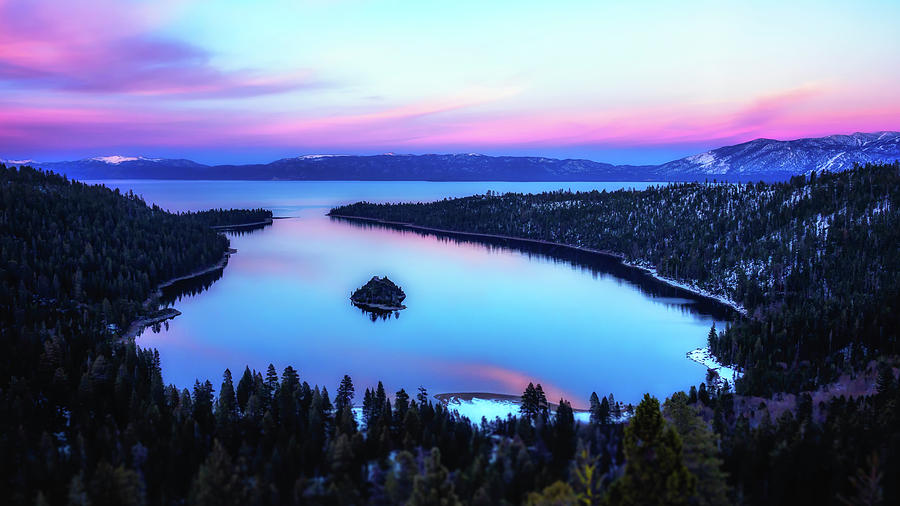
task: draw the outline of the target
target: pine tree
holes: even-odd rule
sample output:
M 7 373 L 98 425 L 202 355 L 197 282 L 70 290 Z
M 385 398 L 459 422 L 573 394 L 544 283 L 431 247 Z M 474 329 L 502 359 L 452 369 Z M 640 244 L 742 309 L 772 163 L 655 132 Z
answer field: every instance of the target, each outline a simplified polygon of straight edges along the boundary
M 603 497 L 603 488 L 606 482 L 606 478 L 602 472 L 598 457 L 591 455 L 588 449 L 579 442 L 579 448 L 576 449 L 575 458 L 570 471 L 570 477 L 571 487 L 578 501 L 577 504 L 585 506 L 600 505 Z
M 878 367 L 878 372 L 876 382 L 876 392 L 881 395 L 888 393 L 892 390 L 896 382 L 892 366 L 886 363 L 881 363 Z
M 412 493 L 418 469 L 414 456 L 409 451 L 401 451 L 396 454 L 395 460 L 395 464 L 386 479 L 385 490 L 391 504 L 406 504 Z
M 236 392 L 236 399 L 239 407 L 242 412 L 245 410 L 248 401 L 253 389 L 253 384 L 254 382 L 252 374 L 248 366 L 245 369 L 240 380 L 239 381 Z
M 232 375 L 229 369 L 225 369 L 223 376 L 223 382 L 218 397 L 217 410 L 232 415 L 236 415 L 236 401 Z
M 601 399 L 599 411 L 600 419 L 600 423 L 604 425 L 609 425 L 612 421 L 612 411 L 608 400 L 606 396 Z
M 417 402 L 420 407 L 424 406 L 429 403 L 429 398 L 427 390 L 424 386 L 418 386 L 418 392 L 416 398 Z
M 730 504 L 728 493 L 727 476 L 722 470 L 723 462 L 719 456 L 718 443 L 715 435 L 689 404 L 689 397 L 683 392 L 677 392 L 666 401 L 663 408 L 665 416 L 672 424 L 683 441 L 683 455 L 685 466 L 697 479 L 697 490 L 690 503 L 702 506 L 725 505 Z
M 402 387 L 400 390 L 395 393 L 395 400 L 394 404 L 395 414 L 394 419 L 401 421 L 404 419 L 406 413 L 409 408 L 409 396 Z
M 334 401 L 336 411 L 338 414 L 345 408 L 351 408 L 354 395 L 354 387 L 351 378 L 345 374 L 340 384 L 336 395 Z
M 374 399 L 376 416 L 381 413 L 384 409 L 384 405 L 388 402 L 386 393 L 383 385 L 381 381 L 379 381 L 376 388 L 374 392 Z
M 533 383 L 529 383 L 521 397 L 520 410 L 522 417 L 530 421 L 535 419 L 539 411 L 537 396 L 536 390 Z
M 370 389 L 366 388 L 363 399 L 362 409 L 363 421 L 366 426 L 369 427 L 375 416 L 375 409 L 373 395 Z
M 590 422 L 593 424 L 600 424 L 600 400 L 596 392 L 592 392 L 589 400 L 590 408 Z
M 200 506 L 235 505 L 242 505 L 247 503 L 247 488 L 237 474 L 230 456 L 226 450 L 219 442 L 215 441 L 211 452 L 199 469 L 192 483 L 190 493 L 190 503 Z
M 674 428 L 667 427 L 660 411 L 658 400 L 645 393 L 643 400 L 637 407 L 634 415 L 626 427 L 623 441 L 626 464 L 624 475 L 611 486 L 609 496 L 612 505 L 685 505 L 694 494 L 696 489 L 696 478 L 688 471 L 683 462 L 681 440 Z
M 268 366 L 266 374 L 265 384 L 269 400 L 272 400 L 279 386 L 279 378 L 274 365 L 270 363 Z
M 574 454 L 576 447 L 576 430 L 574 417 L 574 413 L 569 402 L 560 399 L 553 424 L 553 460 L 558 470 L 564 470 L 566 466 Z
M 568 483 L 561 481 L 556 481 L 543 489 L 540 493 L 536 492 L 529 493 L 525 502 L 525 506 L 575 506 L 583 503 L 577 498 L 572 488 Z
M 441 454 L 437 448 L 433 448 L 425 462 L 424 473 L 416 476 L 411 497 L 407 506 L 453 506 L 461 504 L 455 494 L 453 482 L 449 478 L 449 472 L 441 463 Z
M 542 416 L 543 420 L 549 417 L 550 405 L 540 383 L 535 388 L 535 396 L 538 412 Z
M 96 468 L 90 483 L 90 504 L 111 504 L 127 506 L 142 506 L 146 504 L 146 497 L 145 485 L 141 476 L 133 470 L 121 466 L 114 468 L 106 462 L 101 462 Z

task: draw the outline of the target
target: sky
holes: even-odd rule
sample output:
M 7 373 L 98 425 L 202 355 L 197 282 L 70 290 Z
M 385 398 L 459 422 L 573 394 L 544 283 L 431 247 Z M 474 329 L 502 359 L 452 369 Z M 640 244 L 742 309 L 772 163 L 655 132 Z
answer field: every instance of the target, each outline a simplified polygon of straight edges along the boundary
M 113 155 L 189 158 L 203 163 L 249 163 L 314 153 L 366 154 L 471 152 L 590 159 L 615 163 L 659 163 L 716 147 L 763 137 L 781 139 L 900 129 L 900 1 L 818 1 L 568 0 L 545 1 L 297 0 L 0 0 L 0 158 L 46 161 Z

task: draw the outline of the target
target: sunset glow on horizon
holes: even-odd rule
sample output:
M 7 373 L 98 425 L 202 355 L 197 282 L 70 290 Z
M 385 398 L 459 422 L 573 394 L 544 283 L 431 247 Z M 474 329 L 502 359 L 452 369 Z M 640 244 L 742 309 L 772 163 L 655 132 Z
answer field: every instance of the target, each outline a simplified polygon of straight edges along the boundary
M 0 0 L 0 159 L 56 160 L 115 154 L 186 158 L 207 163 L 263 162 L 306 153 L 455 152 L 585 158 L 616 163 L 658 163 L 719 146 L 763 137 L 787 139 L 864 131 L 900 130 L 900 3 L 894 1 L 742 2 L 475 1 L 437 2 L 342 0 L 85 0 L 77 2 L 46 0 Z

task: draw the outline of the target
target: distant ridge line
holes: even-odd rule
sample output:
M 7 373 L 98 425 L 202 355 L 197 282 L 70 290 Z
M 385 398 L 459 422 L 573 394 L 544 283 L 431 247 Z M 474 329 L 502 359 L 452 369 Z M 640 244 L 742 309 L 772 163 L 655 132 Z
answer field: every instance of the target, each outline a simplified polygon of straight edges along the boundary
M 72 161 L 44 162 L 29 160 L 7 160 L 2 162 L 13 166 L 30 165 L 62 173 L 74 179 L 277 180 L 443 181 L 576 182 L 623 181 L 648 182 L 720 180 L 725 181 L 780 181 L 798 175 L 821 171 L 837 172 L 851 168 L 856 164 L 893 162 L 900 159 L 900 131 L 880 131 L 782 141 L 762 138 L 735 145 L 725 146 L 658 165 L 616 165 L 584 159 L 561 159 L 533 156 L 495 156 L 473 153 L 413 155 L 388 153 L 369 155 L 310 154 L 276 160 L 265 164 L 235 164 L 207 165 L 184 159 L 164 159 L 134 156 L 108 155 Z

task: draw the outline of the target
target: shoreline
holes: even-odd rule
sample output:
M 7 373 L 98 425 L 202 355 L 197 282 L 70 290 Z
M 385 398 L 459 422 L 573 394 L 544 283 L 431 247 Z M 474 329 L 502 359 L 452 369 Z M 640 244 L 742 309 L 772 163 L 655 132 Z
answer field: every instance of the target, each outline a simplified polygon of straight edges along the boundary
M 237 253 L 236 249 L 230 247 L 230 240 L 228 245 L 219 260 L 211 266 L 195 270 L 187 274 L 166 280 L 158 284 L 143 303 L 144 310 L 149 311 L 151 302 L 155 299 L 162 297 L 162 290 L 179 282 L 199 277 L 225 268 L 231 255 Z M 156 307 L 153 315 L 143 314 L 131 322 L 128 327 L 117 340 L 121 341 L 130 340 L 134 341 L 143 330 L 148 327 L 176 317 L 183 313 L 173 308 L 166 308 L 160 309 Z M 272 224 L 273 218 L 259 222 L 245 223 L 230 225 L 211 226 L 210 228 L 220 234 L 228 230 Z
M 379 311 L 392 312 L 396 312 L 407 308 L 405 305 L 396 306 L 392 306 L 380 304 L 368 303 L 356 301 L 351 298 L 351 303 L 355 306 L 361 309 L 368 310 Z
M 747 310 L 739 304 L 723 296 L 716 295 L 704 289 L 659 275 L 655 268 L 627 261 L 624 254 L 606 250 L 600 250 L 556 242 L 497 234 L 457 231 L 417 225 L 410 223 L 386 220 L 374 218 L 335 214 L 328 213 L 328 216 L 343 219 L 364 221 L 396 226 L 409 229 L 441 233 L 451 235 L 481 237 L 524 242 L 564 248 L 619 259 L 623 265 L 643 271 L 657 280 L 676 288 L 685 290 L 697 296 L 713 300 L 736 311 L 743 316 L 748 316 Z
M 154 299 L 159 299 L 162 295 L 162 290 L 178 282 L 187 280 L 202 276 L 225 268 L 231 255 L 237 253 L 236 249 L 228 247 L 225 251 L 220 259 L 214 264 L 205 268 L 196 270 L 181 276 L 167 280 L 159 284 L 147 299 L 143 303 L 145 310 L 150 310 L 149 306 Z M 165 318 L 163 314 L 157 314 L 153 316 L 144 315 L 139 317 L 131 322 L 126 330 L 119 338 L 120 341 L 129 340 L 133 340 L 146 328 L 150 326 L 177 317 L 183 313 L 173 308 L 168 308 L 160 309 L 158 308 L 154 311 L 165 313 Z
M 233 225 L 224 225 L 210 226 L 211 229 L 216 230 L 220 230 L 225 231 L 260 226 L 271 225 L 274 219 L 283 219 L 281 218 L 271 218 L 266 220 L 257 222 L 245 223 Z
M 686 357 L 690 360 L 699 364 L 705 367 L 709 370 L 715 371 L 720 380 L 727 380 L 733 387 L 736 380 L 740 378 L 743 374 L 741 370 L 731 366 L 727 366 L 719 362 L 717 358 L 713 355 L 708 346 L 694 349 L 686 353 Z

